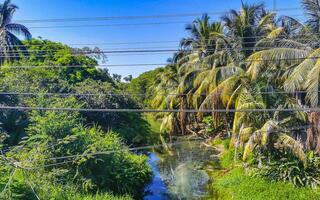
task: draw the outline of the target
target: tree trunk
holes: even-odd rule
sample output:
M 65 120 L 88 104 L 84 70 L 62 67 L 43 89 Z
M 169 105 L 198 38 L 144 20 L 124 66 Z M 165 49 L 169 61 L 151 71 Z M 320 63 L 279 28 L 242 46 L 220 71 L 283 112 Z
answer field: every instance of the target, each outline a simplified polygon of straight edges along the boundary
M 220 113 L 216 112 L 214 112 L 215 109 L 219 109 L 219 105 L 220 101 L 219 100 L 220 98 L 218 90 L 217 93 L 213 95 L 212 96 L 212 110 L 213 110 L 212 114 L 214 126 L 216 128 L 218 128 L 220 121 Z
M 186 126 L 187 114 L 186 112 L 180 112 L 180 122 L 181 134 L 184 135 L 186 134 Z M 181 100 L 180 110 L 184 110 L 183 111 L 186 109 L 186 99 L 182 97 Z
M 310 126 L 307 131 L 307 133 L 306 148 L 309 150 L 316 150 L 314 151 L 318 154 L 320 154 L 320 112 L 312 112 L 308 114 L 308 115 Z

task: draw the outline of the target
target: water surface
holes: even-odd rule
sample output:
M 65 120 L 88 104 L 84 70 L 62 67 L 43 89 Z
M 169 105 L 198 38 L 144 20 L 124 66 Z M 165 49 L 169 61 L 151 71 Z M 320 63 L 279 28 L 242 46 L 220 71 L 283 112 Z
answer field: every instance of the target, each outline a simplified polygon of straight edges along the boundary
M 164 200 L 169 199 L 188 200 L 199 199 L 207 194 L 205 187 L 210 181 L 210 178 L 205 170 L 206 163 L 211 160 L 213 155 L 217 153 L 213 149 L 203 146 L 199 141 L 188 141 L 184 138 L 181 138 L 177 141 L 182 142 L 172 147 L 172 151 L 169 153 L 157 153 L 153 152 L 149 153 L 149 163 L 153 171 L 154 178 L 151 184 L 146 188 L 147 194 L 143 200 Z

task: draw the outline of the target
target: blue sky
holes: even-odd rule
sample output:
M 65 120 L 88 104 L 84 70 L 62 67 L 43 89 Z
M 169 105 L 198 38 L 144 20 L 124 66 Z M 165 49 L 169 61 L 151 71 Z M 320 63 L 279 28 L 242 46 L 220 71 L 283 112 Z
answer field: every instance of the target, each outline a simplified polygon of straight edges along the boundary
M 196 17 L 182 17 L 178 18 L 152 19 L 126 20 L 103 21 L 85 22 L 43 23 L 24 23 L 30 29 L 34 37 L 40 37 L 69 44 L 88 43 L 109 43 L 147 41 L 174 41 L 169 43 L 117 45 L 94 45 L 103 49 L 148 48 L 159 49 L 157 48 L 176 49 L 178 46 L 178 41 L 182 38 L 187 36 L 187 32 L 183 31 L 187 22 L 191 22 Z M 20 7 L 13 20 L 62 18 L 85 17 L 133 16 L 156 15 L 161 15 L 185 13 L 205 13 L 227 11 L 230 9 L 240 9 L 241 0 L 14 0 L 12 1 Z M 112 65 L 142 63 L 165 63 L 170 54 L 127 55 L 108 55 L 108 64 Z M 149 23 L 152 22 L 181 22 L 177 24 L 134 26 L 91 27 L 79 28 L 34 28 L 37 27 L 63 25 L 110 24 Z M 135 67 L 109 67 L 110 73 L 117 73 L 125 76 L 131 74 L 135 77 L 145 71 L 155 68 L 155 66 L 139 66 Z M 300 7 L 299 0 L 278 0 L 276 5 L 278 9 L 285 8 Z M 301 19 L 302 12 L 298 10 L 292 11 L 283 11 L 279 14 L 286 14 L 294 16 Z M 268 8 L 272 9 L 274 0 L 260 1 L 247 0 L 248 3 L 259 2 L 263 2 Z M 218 19 L 220 15 L 213 15 L 212 20 Z

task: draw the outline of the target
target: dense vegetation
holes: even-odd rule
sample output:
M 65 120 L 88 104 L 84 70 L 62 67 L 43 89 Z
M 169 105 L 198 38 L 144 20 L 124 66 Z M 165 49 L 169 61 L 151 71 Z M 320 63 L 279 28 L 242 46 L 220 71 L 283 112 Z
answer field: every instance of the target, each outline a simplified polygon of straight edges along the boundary
M 1 199 L 124 199 L 139 198 L 143 193 L 144 188 L 151 178 L 151 170 L 147 163 L 147 156 L 130 153 L 128 146 L 136 146 L 150 143 L 152 139 L 150 127 L 140 114 L 130 113 L 82 112 L 78 109 L 111 108 L 140 108 L 135 100 L 124 94 L 122 84 L 105 70 L 96 68 L 98 61 L 105 58 L 98 48 L 92 49 L 87 48 L 75 49 L 60 43 L 39 39 L 31 39 L 31 35 L 25 26 L 9 23 L 17 7 L 8 0 L 0 6 L 2 20 L 0 30 L 2 66 L 0 70 L 0 100 L 2 108 L 0 114 L 1 146 L 2 152 L 0 173 Z M 27 38 L 21 42 L 14 34 L 22 34 Z M 55 108 L 70 108 L 70 111 L 53 110 Z M 4 109 L 7 107 L 21 107 L 21 109 Z M 102 154 L 96 152 L 111 152 Z M 93 53 L 87 56 L 88 51 Z
M 259 177 L 267 180 L 288 182 L 298 187 L 307 186 L 315 189 L 319 187 L 320 181 L 319 171 L 320 167 L 319 94 L 319 35 L 320 9 L 318 0 L 302 0 L 301 5 L 304 10 L 307 21 L 303 23 L 291 16 L 279 16 L 274 12 L 268 11 L 263 4 L 249 4 L 243 3 L 240 11 L 232 10 L 223 15 L 220 21 L 211 21 L 208 15 L 196 20 L 185 29 L 189 32 L 189 37 L 182 39 L 180 49 L 174 56 L 166 67 L 141 75 L 137 80 L 133 80 L 135 90 L 142 90 L 142 93 L 149 94 L 149 98 L 143 99 L 147 107 L 164 110 L 169 109 L 177 109 L 183 112 L 159 114 L 153 116 L 163 123 L 161 127 L 163 134 L 180 135 L 198 134 L 198 136 L 215 140 L 216 138 L 231 139 L 228 151 L 235 165 L 244 164 L 246 171 L 255 172 L 255 177 Z M 182 110 L 196 110 L 189 113 Z M 157 78 L 152 81 L 155 72 Z
M 320 172 L 319 88 L 320 62 L 319 58 L 320 10 L 318 0 L 301 0 L 307 20 L 304 24 L 289 16 L 279 16 L 275 13 L 267 10 L 263 4 L 243 4 L 240 11 L 232 10 L 213 23 L 207 14 L 186 27 L 190 37 L 182 39 L 180 49 L 170 60 L 167 66 L 147 72 L 135 79 L 130 76 L 126 77 L 127 83 L 122 83 L 119 75 L 110 75 L 106 69 L 97 68 L 98 62 L 105 59 L 105 55 L 97 48 L 91 49 L 87 47 L 79 49 L 55 42 L 41 39 L 32 39 L 31 34 L 24 25 L 11 23 L 12 16 L 19 7 L 6 0 L 0 6 L 0 64 L 0 137 L 1 157 L 0 178 L 0 199 L 138 199 L 142 197 L 145 185 L 151 180 L 152 175 L 146 156 L 130 152 L 129 147 L 153 144 L 160 139 L 163 143 L 172 136 L 197 135 L 210 141 L 213 146 L 224 144 L 219 170 L 212 176 L 218 180 L 212 186 L 217 193 L 217 197 L 241 199 L 248 198 L 264 198 L 266 193 L 257 194 L 262 188 L 271 187 L 265 191 L 279 190 L 283 198 L 310 199 L 319 198 Z M 147 115 L 131 112 L 91 112 L 90 109 L 137 109 L 141 108 L 181 110 L 178 112 L 162 112 Z M 253 184 L 255 188 L 250 195 L 245 189 Z M 25 40 L 21 41 L 17 35 L 24 36 Z M 161 131 L 160 138 L 157 132 L 158 127 Z M 301 187 L 296 193 L 294 187 Z M 196 112 L 183 112 L 192 109 Z M 162 127 L 156 126 L 159 121 Z

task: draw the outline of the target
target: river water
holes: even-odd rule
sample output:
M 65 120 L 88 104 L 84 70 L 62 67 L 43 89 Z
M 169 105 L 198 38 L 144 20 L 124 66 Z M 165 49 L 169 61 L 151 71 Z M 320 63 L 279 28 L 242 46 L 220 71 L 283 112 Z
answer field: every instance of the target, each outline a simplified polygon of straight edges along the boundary
M 207 164 L 218 153 L 211 148 L 205 147 L 198 142 L 194 141 L 188 141 L 185 139 L 179 139 L 179 145 L 175 145 L 170 153 L 163 153 L 149 152 L 149 163 L 153 171 L 153 180 L 150 185 L 146 189 L 146 195 L 143 200 L 164 200 L 168 199 L 187 200 L 199 199 L 207 195 L 206 186 L 211 180 L 205 169 Z

